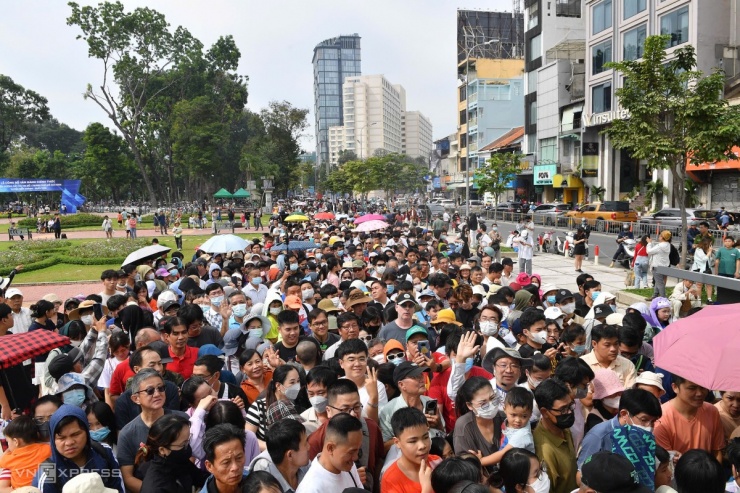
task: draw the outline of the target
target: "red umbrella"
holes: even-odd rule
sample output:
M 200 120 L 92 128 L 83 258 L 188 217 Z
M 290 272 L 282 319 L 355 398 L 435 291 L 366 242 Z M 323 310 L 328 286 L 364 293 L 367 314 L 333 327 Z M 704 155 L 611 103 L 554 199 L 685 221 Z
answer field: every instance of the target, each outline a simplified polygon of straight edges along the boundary
M 17 334 L 11 334 L 0 337 L 0 370 L 9 368 L 20 364 L 24 361 L 49 352 L 53 349 L 64 346 L 70 343 L 69 337 L 60 335 L 57 333 L 41 329 L 30 332 Z
M 331 220 L 335 219 L 335 215 L 333 213 L 329 212 L 320 212 L 314 215 L 314 219 L 319 220 Z
M 740 334 L 736 322 L 740 308 L 738 304 L 708 305 L 695 314 L 672 323 L 657 335 L 653 340 L 655 356 L 655 365 L 711 390 L 740 391 Z

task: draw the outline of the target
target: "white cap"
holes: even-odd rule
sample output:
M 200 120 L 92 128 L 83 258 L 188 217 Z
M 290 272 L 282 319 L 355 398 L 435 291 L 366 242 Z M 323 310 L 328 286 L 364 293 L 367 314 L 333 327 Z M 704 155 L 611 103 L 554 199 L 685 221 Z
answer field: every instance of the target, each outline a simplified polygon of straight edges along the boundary
M 543 294 L 543 295 L 551 291 L 557 291 L 558 287 L 553 284 L 545 284 L 540 287 L 540 289 Z
M 178 295 L 174 291 L 166 290 L 161 292 L 157 299 L 157 307 L 160 308 L 164 305 L 165 302 L 172 301 L 178 301 Z
M 481 285 L 477 285 L 472 287 L 472 290 L 474 294 L 476 294 L 480 295 L 485 298 L 487 294 L 484 287 Z
M 117 490 L 105 487 L 101 477 L 98 473 L 82 473 L 68 481 L 64 486 L 62 490 L 63 493 L 117 493 Z
M 564 316 L 564 314 L 560 308 L 556 307 L 549 307 L 544 310 L 544 314 L 547 320 L 548 319 L 555 320 L 559 318 Z
M 615 325 L 622 326 L 622 323 L 624 315 L 620 313 L 613 313 L 607 316 L 605 321 L 607 325 Z
M 656 373 L 649 371 L 643 371 L 637 378 L 635 382 L 637 384 L 647 385 L 656 387 L 660 389 L 661 393 L 665 393 L 665 390 L 662 384 L 662 380 L 664 375 L 660 373 Z
M 15 296 L 23 296 L 22 292 L 19 289 L 15 288 L 11 288 L 6 291 L 5 296 L 8 300 L 9 299 Z

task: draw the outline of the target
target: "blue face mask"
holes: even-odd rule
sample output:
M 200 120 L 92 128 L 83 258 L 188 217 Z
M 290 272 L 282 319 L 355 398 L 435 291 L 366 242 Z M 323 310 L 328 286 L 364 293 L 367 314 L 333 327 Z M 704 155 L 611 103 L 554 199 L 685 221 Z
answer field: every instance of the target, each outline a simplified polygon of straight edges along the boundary
M 211 302 L 215 307 L 219 307 L 223 301 L 224 297 L 225 296 L 216 296 L 218 297 L 211 298 Z
M 586 349 L 586 345 L 584 344 L 582 345 L 577 345 L 572 347 L 573 351 L 574 352 L 578 355 L 581 355 L 585 353 Z
M 395 286 L 393 285 L 388 285 L 387 288 L 387 294 L 389 295 L 393 294 L 394 290 L 395 290 Z
M 107 426 L 97 430 L 91 430 L 90 435 L 93 440 L 97 442 L 101 442 L 106 439 L 110 432 L 110 428 Z
M 290 268 L 291 271 L 297 271 L 298 269 L 298 264 L 296 263 L 291 263 L 289 268 Z
M 262 278 L 260 277 L 256 277 L 251 279 L 251 283 L 254 285 L 260 285 L 262 282 Z
M 594 302 L 596 300 L 601 293 L 597 291 L 595 291 L 591 293 L 591 298 Z
M 338 250 L 337 253 L 337 255 L 341 257 L 342 256 L 344 255 L 344 250 Z
M 556 302 L 555 296 L 553 295 L 551 296 L 547 296 L 546 300 L 550 305 L 554 305 Z
M 74 389 L 64 392 L 62 396 L 64 404 L 74 406 L 80 408 L 84 402 L 86 398 L 86 394 L 84 389 Z
M 474 365 L 474 359 L 472 358 L 466 358 L 465 363 L 465 373 L 469 372 L 472 368 Z

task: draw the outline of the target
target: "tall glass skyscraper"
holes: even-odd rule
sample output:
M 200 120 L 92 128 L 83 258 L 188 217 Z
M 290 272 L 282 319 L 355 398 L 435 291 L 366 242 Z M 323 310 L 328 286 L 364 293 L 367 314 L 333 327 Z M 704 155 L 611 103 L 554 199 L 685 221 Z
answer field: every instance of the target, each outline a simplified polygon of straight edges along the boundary
M 343 108 L 342 85 L 346 77 L 361 75 L 361 66 L 360 37 L 357 33 L 352 35 L 343 35 L 323 41 L 314 48 L 313 62 L 314 78 L 315 119 L 317 166 L 328 166 L 329 160 L 329 127 L 337 125 L 343 125 Z

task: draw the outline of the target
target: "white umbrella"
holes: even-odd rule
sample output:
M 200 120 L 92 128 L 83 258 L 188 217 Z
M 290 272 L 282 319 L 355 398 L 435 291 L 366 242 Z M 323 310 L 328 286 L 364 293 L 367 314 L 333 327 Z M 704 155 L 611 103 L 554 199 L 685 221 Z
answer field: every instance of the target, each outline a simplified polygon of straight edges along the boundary
M 389 224 L 387 222 L 379 220 L 370 220 L 360 224 L 356 227 L 355 231 L 362 232 L 368 232 L 385 229 L 389 227 Z
M 140 263 L 147 260 L 152 260 L 158 258 L 163 254 L 169 252 L 171 248 L 160 245 L 151 245 L 139 249 L 129 254 L 121 265 L 121 267 L 128 265 Z
M 248 246 L 249 242 L 241 237 L 231 234 L 224 234 L 222 235 L 217 235 L 210 238 L 199 247 L 200 250 L 209 253 L 226 253 L 236 251 L 243 251 Z

